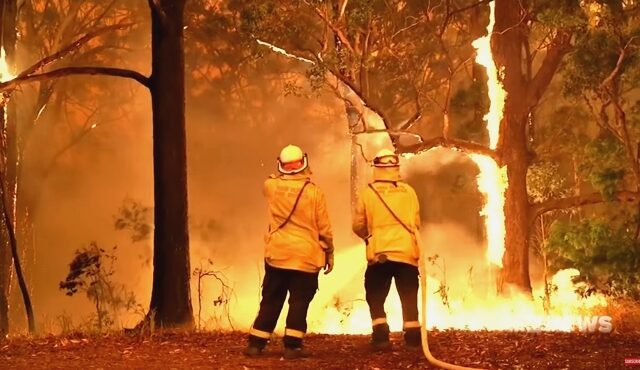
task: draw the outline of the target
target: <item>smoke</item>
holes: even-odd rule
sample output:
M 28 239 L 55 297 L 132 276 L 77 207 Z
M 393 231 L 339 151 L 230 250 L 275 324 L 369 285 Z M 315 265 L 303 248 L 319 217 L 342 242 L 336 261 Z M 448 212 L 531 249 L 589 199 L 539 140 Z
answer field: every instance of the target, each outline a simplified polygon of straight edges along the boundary
M 188 105 L 188 143 L 191 239 L 191 267 L 215 270 L 232 291 L 228 302 L 216 304 L 222 293 L 220 282 L 212 277 L 202 279 L 202 323 L 209 328 L 247 329 L 257 313 L 263 269 L 263 237 L 267 221 L 266 204 L 261 194 L 263 181 L 276 170 L 276 158 L 280 149 L 287 144 L 298 144 L 309 154 L 313 180 L 326 193 L 336 244 L 336 267 L 330 275 L 320 275 L 320 287 L 309 311 L 309 330 L 328 332 L 366 332 L 370 325 L 364 296 L 363 277 L 366 266 L 364 246 L 351 232 L 350 185 L 350 142 L 342 102 L 329 97 L 313 100 L 275 95 L 261 98 L 260 107 L 228 120 L 217 120 L 215 112 L 203 104 Z M 124 199 L 131 199 L 152 207 L 152 170 L 149 99 L 145 91 L 139 90 L 132 101 L 135 108 L 127 119 L 97 128 L 87 139 L 71 149 L 67 155 L 68 164 L 55 171 L 47 183 L 36 220 L 37 254 L 34 275 L 36 308 L 47 316 L 45 329 L 55 330 L 56 318 L 67 311 L 78 323 L 90 316 L 92 308 L 86 299 L 79 297 L 68 298 L 57 290 L 57 282 L 65 276 L 73 251 L 94 240 L 106 247 L 119 245 L 116 279 L 133 291 L 142 307 L 147 308 L 151 285 L 151 239 L 133 243 L 128 233 L 114 230 L 114 218 Z M 447 280 L 453 292 L 464 286 L 471 266 L 477 272 L 482 258 L 480 209 L 482 200 L 475 187 L 475 168 L 462 154 L 446 150 L 436 150 L 402 161 L 403 174 L 419 193 L 424 223 L 424 236 L 430 255 L 438 254 L 447 271 Z M 122 316 L 124 326 L 133 325 L 141 317 L 132 313 Z M 194 278 L 192 286 L 194 312 L 198 312 L 197 282 Z M 264 114 L 271 118 L 255 123 L 251 114 Z M 388 311 L 398 318 L 399 306 L 391 304 Z M 433 268 L 434 277 L 441 273 L 438 266 Z M 397 301 L 396 293 L 392 292 L 389 301 Z
M 208 328 L 248 328 L 257 313 L 263 269 L 263 236 L 267 226 L 266 203 L 262 196 L 262 183 L 274 171 L 279 150 L 287 144 L 298 144 L 309 154 L 313 180 L 325 192 L 336 243 L 336 268 L 329 276 L 320 275 L 320 288 L 309 310 L 310 331 L 341 332 L 366 332 L 370 325 L 364 297 L 363 277 L 366 266 L 364 244 L 351 233 L 350 184 L 350 140 L 343 102 L 328 94 L 309 97 L 283 96 L 285 82 L 273 78 L 282 66 L 281 56 L 273 56 L 248 70 L 217 72 L 195 81 L 195 71 L 186 77 L 197 89 L 188 88 L 187 118 L 189 206 L 191 241 L 191 268 L 213 269 L 232 292 L 228 302 L 219 303 L 222 292 L 220 282 L 211 276 L 202 280 L 203 295 L 198 298 L 195 278 L 192 283 L 194 311 L 198 313 L 197 301 L 202 298 L 202 320 Z M 21 237 L 25 246 L 32 245 L 27 266 L 36 311 L 43 331 L 57 331 L 60 316 L 72 315 L 75 325 L 87 321 L 93 311 L 90 302 L 82 297 L 65 297 L 57 285 L 66 275 L 74 251 L 94 241 L 106 248 L 118 245 L 115 280 L 134 292 L 139 304 L 146 309 L 150 297 L 152 240 L 132 241 L 129 232 L 114 230 L 115 217 L 125 198 L 153 207 L 151 113 L 149 92 L 129 82 L 95 77 L 86 78 L 62 80 L 56 87 L 62 92 L 46 107 L 31 138 L 30 151 L 25 154 L 25 175 L 31 182 L 25 187 L 39 202 L 32 210 L 34 234 Z M 460 153 L 440 149 L 402 160 L 403 175 L 415 187 L 421 201 L 424 237 L 430 255 L 439 254 L 438 262 L 446 267 L 446 278 L 453 294 L 463 290 L 470 267 L 479 272 L 482 255 L 482 219 L 477 215 L 483 202 L 475 184 L 476 167 Z M 385 134 L 361 135 L 368 159 L 389 142 Z M 149 49 L 127 55 L 128 66 L 144 72 L 149 68 Z M 18 103 L 27 113 L 37 96 L 26 92 Z M 141 316 L 132 312 L 121 316 L 123 326 L 133 326 Z M 46 177 L 41 174 L 59 150 L 67 147 Z M 396 293 L 390 294 L 390 316 L 399 317 Z M 381 128 L 379 119 L 366 112 L 370 128 Z M 139 45 L 148 45 L 147 29 L 135 39 Z M 98 126 L 76 141 L 85 124 Z M 187 57 L 187 63 L 195 69 L 201 61 Z M 238 53 L 231 48 L 221 49 L 221 53 Z M 433 275 L 440 276 L 439 267 L 434 266 Z M 92 108 L 99 108 L 97 114 L 91 115 Z
M 336 239 L 336 266 L 332 274 L 320 276 L 319 289 L 309 309 L 309 331 L 335 333 L 366 333 L 370 328 L 370 320 L 364 296 L 364 273 L 366 268 L 365 245 L 351 234 L 349 191 L 349 137 L 341 133 L 342 129 L 338 127 L 335 132 L 323 133 L 316 143 L 306 148 L 310 155 L 314 181 L 320 186 L 327 195 L 328 205 Z M 456 297 L 455 292 L 468 290 L 470 280 L 486 272 L 479 269 L 484 266 L 483 247 L 474 236 L 467 233 L 463 224 L 457 224 L 454 219 L 443 223 L 426 223 L 423 232 L 429 255 L 439 255 L 438 264 L 433 267 L 432 275 L 439 280 L 446 280 L 452 292 L 452 298 Z M 256 236 L 262 236 L 266 219 L 262 216 L 260 222 L 255 222 L 254 237 L 235 238 L 235 248 L 241 252 L 233 257 L 217 250 L 208 255 L 215 261 L 229 267 L 224 271 L 227 278 L 234 283 L 235 296 L 231 303 L 231 318 L 235 328 L 246 329 L 251 325 L 257 311 L 259 300 L 259 285 L 262 268 L 262 245 Z M 403 164 L 405 174 L 414 184 L 418 193 L 423 194 L 427 191 L 446 192 L 451 189 L 428 189 L 430 181 L 425 181 L 425 176 L 435 176 L 430 180 L 445 182 L 450 171 L 437 167 L 456 164 L 464 166 L 466 158 L 439 151 L 415 157 Z M 392 328 L 397 330 L 402 327 L 401 312 L 396 291 L 392 289 L 387 306 Z M 210 306 L 203 310 L 218 325 L 227 326 L 220 318 L 221 309 L 217 311 Z M 437 200 L 427 196 L 421 198 L 422 208 L 427 216 L 433 213 L 430 205 Z M 205 302 L 210 301 L 220 292 L 215 283 L 205 289 Z M 248 209 L 265 208 L 263 199 Z M 282 315 L 277 330 L 282 330 L 285 315 Z M 480 205 L 471 211 L 477 216 Z M 449 204 L 453 208 L 460 200 Z M 477 285 L 481 287 L 484 281 L 478 281 Z

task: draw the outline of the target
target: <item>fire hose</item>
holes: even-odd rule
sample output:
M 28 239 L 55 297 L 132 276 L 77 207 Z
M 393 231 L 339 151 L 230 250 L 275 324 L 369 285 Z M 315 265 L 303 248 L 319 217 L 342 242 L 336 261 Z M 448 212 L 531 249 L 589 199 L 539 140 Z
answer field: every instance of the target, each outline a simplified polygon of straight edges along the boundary
M 426 314 L 427 308 L 427 298 L 428 294 L 427 285 L 426 262 L 427 260 L 425 250 L 422 246 L 420 234 L 419 232 L 415 233 L 418 246 L 420 250 L 420 281 L 422 289 L 421 292 L 421 303 L 422 307 L 421 318 L 422 323 L 421 328 L 421 339 L 423 352 L 429 363 L 443 369 L 456 370 L 484 370 L 484 369 L 461 366 L 449 363 L 436 359 L 431 353 L 428 344 L 428 334 Z

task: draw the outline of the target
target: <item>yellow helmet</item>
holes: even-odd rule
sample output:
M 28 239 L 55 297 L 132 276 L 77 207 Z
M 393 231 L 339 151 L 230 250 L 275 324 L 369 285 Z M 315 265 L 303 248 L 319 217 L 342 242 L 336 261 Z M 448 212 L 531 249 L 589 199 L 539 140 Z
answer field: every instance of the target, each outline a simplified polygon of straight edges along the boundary
M 278 169 L 280 173 L 287 174 L 295 174 L 304 171 L 308 166 L 308 161 L 307 156 L 300 147 L 293 145 L 288 145 L 282 149 L 278 158 Z M 300 160 L 302 164 L 294 169 L 287 169 L 285 165 L 289 163 L 299 162 Z
M 386 148 L 379 151 L 376 155 L 373 161 L 373 165 L 376 167 L 394 167 L 399 166 L 399 157 L 391 150 Z

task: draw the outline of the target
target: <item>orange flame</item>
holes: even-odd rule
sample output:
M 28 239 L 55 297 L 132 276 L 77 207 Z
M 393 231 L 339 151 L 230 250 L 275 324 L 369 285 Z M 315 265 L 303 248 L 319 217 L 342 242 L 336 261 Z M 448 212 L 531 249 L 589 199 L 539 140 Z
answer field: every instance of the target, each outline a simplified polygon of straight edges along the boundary
M 0 81 L 3 82 L 9 81 L 15 77 L 10 68 L 6 59 L 6 52 L 3 46 L 1 49 L 0 47 Z
M 494 160 L 487 156 L 473 154 L 470 158 L 479 166 L 480 172 L 477 180 L 479 190 L 485 197 L 486 203 L 481 213 L 485 218 L 487 241 L 487 260 L 498 267 L 502 267 L 502 259 L 505 248 L 504 243 L 506 231 L 505 226 L 504 203 L 504 195 L 508 184 L 506 176 L 506 167 L 500 168 Z M 499 78 L 499 71 L 493 59 L 490 42 L 495 22 L 495 4 L 490 2 L 490 19 L 487 29 L 487 35 L 476 40 L 471 44 L 477 49 L 476 62 L 481 65 L 485 66 L 488 78 L 487 84 L 490 102 L 489 112 L 483 117 L 487 122 L 487 128 L 489 135 L 489 145 L 491 149 L 495 149 L 499 140 L 500 126 L 503 117 L 506 95 Z
M 490 43 L 494 25 L 495 25 L 495 3 L 490 1 L 490 20 L 487 29 L 487 35 L 479 38 L 472 42 L 472 46 L 477 50 L 476 62 L 486 68 L 488 79 L 487 84 L 489 97 L 491 102 L 489 112 L 483 117 L 487 122 L 487 127 L 489 134 L 489 147 L 494 150 L 497 146 L 499 137 L 500 125 L 503 115 L 506 96 L 506 92 L 503 88 L 500 79 L 502 72 L 497 67 L 494 61 Z

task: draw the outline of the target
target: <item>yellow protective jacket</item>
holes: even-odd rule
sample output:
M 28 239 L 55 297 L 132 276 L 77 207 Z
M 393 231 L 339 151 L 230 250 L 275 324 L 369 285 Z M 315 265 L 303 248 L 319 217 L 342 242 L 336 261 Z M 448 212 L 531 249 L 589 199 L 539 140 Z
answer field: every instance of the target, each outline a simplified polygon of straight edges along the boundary
M 265 236 L 265 259 L 268 264 L 274 267 L 316 273 L 325 265 L 325 252 L 333 252 L 333 238 L 324 195 L 318 187 L 310 181 L 310 173 L 306 171 L 300 174 L 272 176 L 264 182 L 264 194 L 268 201 L 269 215 L 269 230 Z M 279 228 L 291 213 L 297 197 L 305 183 L 307 184 L 290 219 L 283 227 Z
M 399 219 L 409 228 L 410 232 L 402 226 L 385 206 L 380 199 L 368 185 L 361 192 L 353 218 L 352 230 L 367 243 L 366 251 L 367 259 L 370 263 L 375 262 L 381 254 L 385 254 L 388 260 L 405 263 L 417 266 L 420 254 L 415 234 L 419 232 L 420 214 L 418 198 L 413 188 L 401 180 L 398 167 L 390 167 L 384 168 L 374 167 L 374 180 L 371 184 Z

